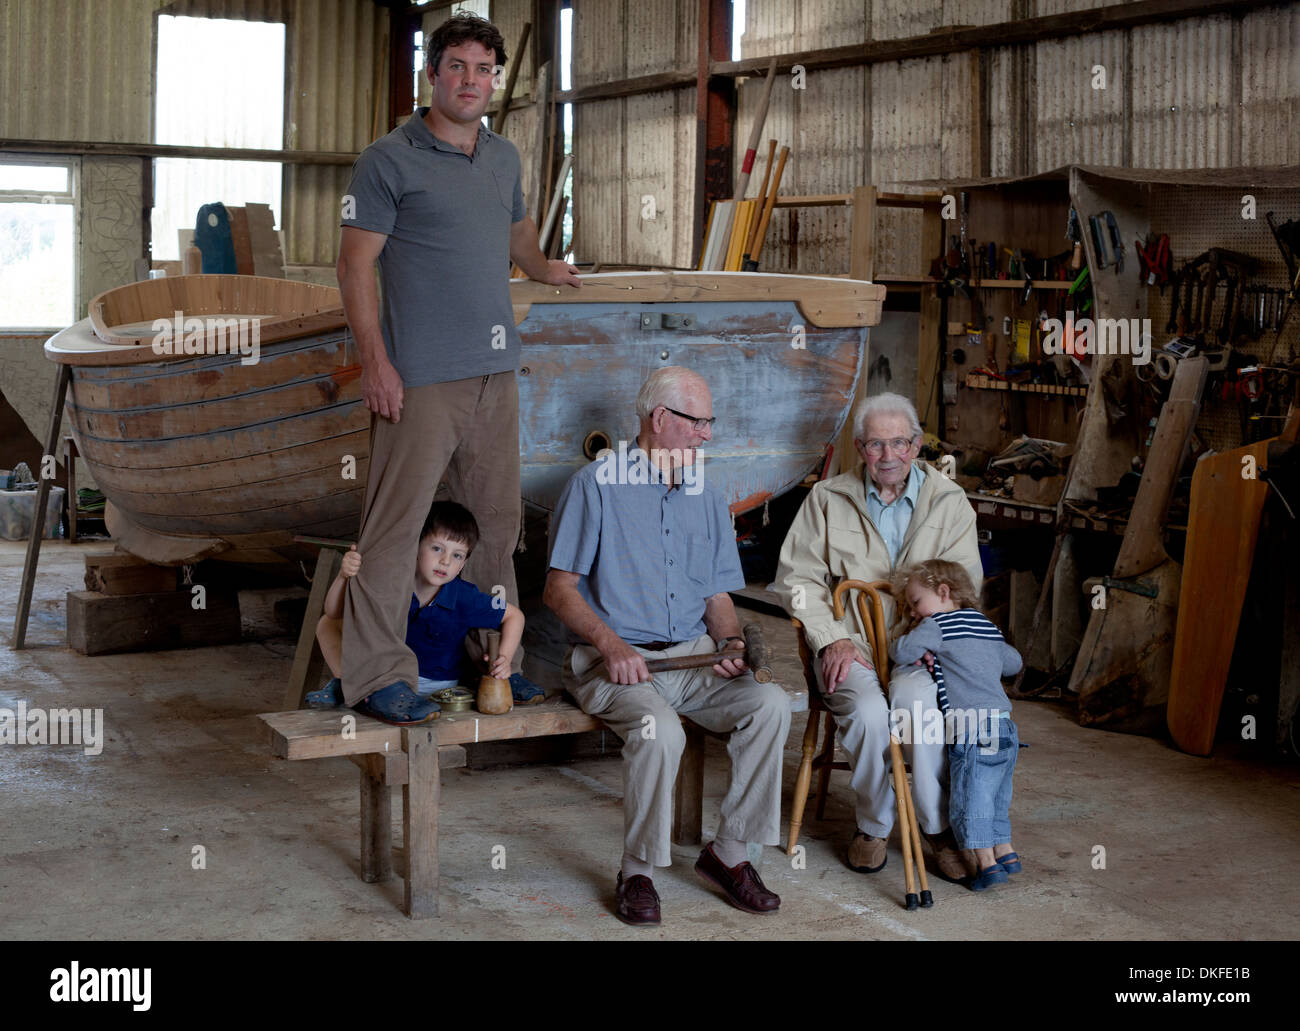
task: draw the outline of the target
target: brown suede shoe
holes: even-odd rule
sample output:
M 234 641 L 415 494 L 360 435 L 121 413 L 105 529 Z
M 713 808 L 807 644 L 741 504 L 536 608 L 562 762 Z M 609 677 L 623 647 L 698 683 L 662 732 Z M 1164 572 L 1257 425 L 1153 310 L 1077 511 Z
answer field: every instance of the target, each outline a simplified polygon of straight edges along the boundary
M 937 835 L 923 835 L 933 851 L 937 872 L 940 877 L 953 883 L 961 884 L 977 874 L 972 864 L 967 858 L 967 854 L 960 850 L 950 828 Z
M 760 915 L 772 913 L 779 909 L 780 901 L 779 896 L 767 889 L 753 866 L 747 861 L 729 869 L 718 858 L 711 843 L 702 852 L 695 866 L 696 872 L 703 878 L 722 890 L 731 904 L 742 911 Z
M 884 839 L 872 837 L 858 830 L 850 841 L 847 852 L 847 862 L 850 868 L 860 873 L 873 873 L 882 869 L 887 863 L 886 843 Z
M 660 900 L 650 878 L 642 875 L 634 875 L 625 884 L 620 871 L 616 884 L 616 900 L 615 915 L 620 921 L 631 926 L 658 925 L 661 921 Z

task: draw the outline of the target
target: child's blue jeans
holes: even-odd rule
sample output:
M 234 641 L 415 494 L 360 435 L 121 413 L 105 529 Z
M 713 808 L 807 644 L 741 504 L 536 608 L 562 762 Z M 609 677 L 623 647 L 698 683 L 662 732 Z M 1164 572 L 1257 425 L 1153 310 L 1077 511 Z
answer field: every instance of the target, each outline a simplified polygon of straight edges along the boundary
M 981 718 L 977 740 L 948 744 L 950 822 L 959 846 L 964 849 L 987 848 L 1012 841 L 1009 813 L 1012 796 L 1012 777 L 1019 749 L 1017 728 L 1009 715 Z

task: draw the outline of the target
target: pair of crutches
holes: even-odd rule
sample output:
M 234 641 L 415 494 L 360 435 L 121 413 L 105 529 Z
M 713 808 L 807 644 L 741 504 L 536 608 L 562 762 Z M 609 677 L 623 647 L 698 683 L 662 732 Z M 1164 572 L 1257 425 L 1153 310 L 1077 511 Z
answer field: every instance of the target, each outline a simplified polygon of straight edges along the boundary
M 890 741 L 890 756 L 904 866 L 906 891 L 905 904 L 909 911 L 933 906 L 933 898 L 928 886 L 918 824 L 905 768 L 900 740 L 894 732 L 891 720 Z M 850 579 L 837 584 L 833 594 L 833 614 L 838 622 L 845 616 L 844 594 L 852 589 L 858 591 L 856 600 L 861 623 L 870 643 L 877 666 L 877 676 L 888 707 L 888 634 L 880 591 L 889 591 L 890 584 L 883 580 L 870 583 Z M 868 597 L 872 606 L 868 610 Z

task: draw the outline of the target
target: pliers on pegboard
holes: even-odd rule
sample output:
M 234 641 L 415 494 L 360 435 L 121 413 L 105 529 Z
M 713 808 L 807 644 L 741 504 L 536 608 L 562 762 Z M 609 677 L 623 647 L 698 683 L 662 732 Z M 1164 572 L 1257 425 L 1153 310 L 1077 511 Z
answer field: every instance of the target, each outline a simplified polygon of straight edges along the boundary
M 1161 292 L 1170 281 L 1172 270 L 1172 261 L 1169 237 L 1165 234 L 1157 235 L 1153 233 L 1147 235 L 1145 244 L 1139 240 L 1135 240 L 1135 247 L 1140 263 L 1140 278 L 1147 286 L 1155 285 L 1159 287 Z

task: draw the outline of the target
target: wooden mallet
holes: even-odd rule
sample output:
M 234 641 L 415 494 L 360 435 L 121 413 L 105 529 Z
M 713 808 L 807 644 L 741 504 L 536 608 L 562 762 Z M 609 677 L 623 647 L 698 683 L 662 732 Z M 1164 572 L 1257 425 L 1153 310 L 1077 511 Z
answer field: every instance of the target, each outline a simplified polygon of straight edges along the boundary
M 494 715 L 509 713 L 513 705 L 512 691 L 508 680 L 492 676 L 491 669 L 498 659 L 500 635 L 498 631 L 488 632 L 488 652 L 489 666 L 488 673 L 481 678 L 476 694 L 476 707 L 481 713 Z
M 734 650 L 651 660 L 646 661 L 647 670 L 651 673 L 710 667 L 727 658 L 741 657 L 748 665 L 756 681 L 760 683 L 769 683 L 773 678 L 769 654 L 760 626 L 752 623 L 744 626 L 741 632 L 746 646 L 743 652 Z

